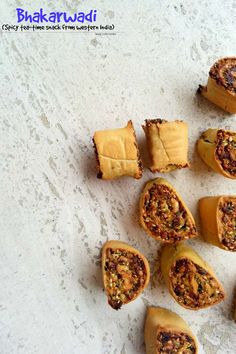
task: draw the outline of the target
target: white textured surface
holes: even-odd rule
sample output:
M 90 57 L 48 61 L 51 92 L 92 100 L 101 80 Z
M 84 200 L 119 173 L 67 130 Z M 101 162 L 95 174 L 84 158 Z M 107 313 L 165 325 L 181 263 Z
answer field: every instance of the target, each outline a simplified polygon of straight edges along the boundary
M 133 119 L 140 145 L 144 151 L 144 135 L 140 126 L 145 118 L 159 117 L 185 120 L 189 123 L 191 170 L 182 170 L 167 175 L 168 180 L 180 191 L 196 217 L 197 201 L 201 196 L 236 192 L 235 183 L 208 170 L 196 154 L 194 145 L 201 131 L 209 127 L 235 128 L 235 118 L 226 114 L 195 94 L 198 83 L 205 84 L 210 65 L 219 57 L 236 54 L 236 1 L 144 1 L 118 0 L 90 1 L 2 1 L 0 7 L 1 23 L 14 23 L 16 6 L 35 10 L 41 6 L 49 10 L 58 9 L 72 11 L 78 8 L 97 8 L 99 23 L 115 23 L 118 35 L 98 37 L 93 34 L 43 34 L 0 33 L 1 130 L 0 149 L 1 182 L 0 187 L 0 264 L 1 280 L 0 303 L 0 354 L 71 354 L 75 353 L 106 354 L 125 354 L 144 353 L 143 336 L 143 321 L 147 304 L 166 306 L 184 317 L 198 337 L 202 353 L 211 354 L 235 353 L 236 341 L 236 326 L 231 319 L 232 292 L 235 285 L 236 255 L 211 247 L 200 240 L 190 242 L 215 269 L 228 294 L 227 300 L 216 307 L 194 313 L 182 308 L 170 297 L 164 285 L 150 286 L 138 300 L 116 312 L 107 305 L 101 282 L 100 251 L 102 244 L 108 239 L 117 238 L 128 242 L 142 251 L 154 266 L 159 244 L 148 238 L 137 223 L 137 206 L 139 195 L 145 182 L 154 176 L 147 170 L 140 181 L 125 178 L 112 182 L 104 182 L 96 179 L 96 170 L 91 140 L 94 130 L 125 126 L 127 119 Z

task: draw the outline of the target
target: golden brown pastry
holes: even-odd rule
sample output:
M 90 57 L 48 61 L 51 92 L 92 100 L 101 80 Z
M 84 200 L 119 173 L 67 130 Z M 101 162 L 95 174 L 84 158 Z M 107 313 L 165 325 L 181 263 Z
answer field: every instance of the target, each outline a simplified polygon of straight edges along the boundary
M 147 312 L 145 324 L 145 334 L 146 354 L 169 354 L 173 353 L 186 354 L 198 354 L 198 348 L 196 339 L 191 330 L 185 321 L 179 316 L 175 313 L 169 310 L 163 308 L 157 307 L 148 307 Z
M 148 262 L 144 256 L 136 249 L 123 242 L 117 241 L 109 241 L 103 246 L 102 257 L 102 265 L 104 286 L 108 300 L 109 305 L 116 310 L 120 309 L 122 305 L 126 304 L 136 299 L 147 286 L 150 278 L 150 270 Z
M 216 172 L 221 174 L 227 177 L 232 179 L 236 179 L 236 132 L 223 130 L 224 129 L 209 129 L 203 133 L 197 143 L 198 152 L 203 161 Z
M 188 156 L 188 128 L 186 123 L 182 121 L 175 121 L 169 122 L 165 120 L 159 119 L 154 119 L 150 120 L 145 120 L 146 125 L 143 127 L 146 136 L 151 163 L 150 170 L 153 172 L 168 172 L 176 169 L 185 167 L 189 167 Z
M 97 159 L 98 173 L 97 177 L 106 180 L 117 178 L 123 176 L 130 176 L 138 179 L 142 177 L 143 170 L 138 147 L 132 121 L 130 120 L 126 127 L 118 129 L 101 131 L 95 132 L 93 139 L 96 157 Z
M 197 236 L 197 232 L 194 219 L 191 213 L 180 196 L 173 187 L 163 178 L 158 178 L 148 182 L 145 187 L 140 199 L 140 222 L 145 231 L 152 237 L 160 241 L 167 243 L 173 243 L 195 237 Z
M 184 245 L 184 242 L 177 245 L 164 245 L 161 256 L 161 270 L 170 293 L 177 302 L 184 307 L 193 310 L 197 310 L 212 306 L 224 300 L 225 294 L 223 287 L 217 279 L 211 267 L 204 261 L 201 258 L 193 249 Z
M 215 104 L 224 110 L 230 113 L 236 113 L 236 57 L 227 57 L 217 61 L 211 68 L 209 74 L 208 82 L 206 87 L 199 85 L 198 92 Z
M 203 236 L 206 241 L 222 249 L 230 251 L 236 251 L 236 196 L 215 196 L 213 197 L 206 197 L 199 200 L 199 208 L 202 231 Z

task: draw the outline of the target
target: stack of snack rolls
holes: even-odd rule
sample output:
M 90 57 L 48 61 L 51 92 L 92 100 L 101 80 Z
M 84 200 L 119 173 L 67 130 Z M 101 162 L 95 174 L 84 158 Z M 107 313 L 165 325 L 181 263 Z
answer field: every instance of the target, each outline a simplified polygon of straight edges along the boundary
M 197 254 L 185 241 L 197 237 L 198 233 L 193 216 L 181 196 L 169 182 L 163 178 L 155 178 L 146 184 L 141 194 L 139 206 L 141 226 L 147 235 L 162 243 L 160 266 L 166 286 L 170 294 L 179 305 L 190 310 L 198 310 L 218 304 L 225 299 L 226 294 L 212 267 Z M 147 286 L 150 278 L 150 269 L 148 261 L 140 251 L 121 241 L 110 240 L 103 246 L 102 259 L 103 282 L 109 305 L 116 310 L 136 299 Z M 140 179 L 143 174 L 143 166 L 132 121 L 128 121 L 126 127 L 118 129 L 99 131 L 95 132 L 93 139 L 99 179 L 109 180 L 124 176 Z M 188 125 L 180 120 L 170 121 L 159 119 L 147 119 L 143 125 L 150 159 L 150 172 L 167 172 L 191 166 L 188 160 Z M 197 340 L 184 320 L 170 310 L 158 307 L 148 307 L 147 311 L 144 336 L 147 354 L 168 353 L 198 353 Z M 205 241 L 225 251 L 236 252 L 236 196 L 227 195 L 207 196 L 199 200 L 199 210 L 202 233 Z M 236 132 L 217 128 L 204 131 L 197 142 L 197 150 L 200 157 L 211 169 L 227 178 L 236 179 Z M 236 113 L 236 58 L 224 58 L 217 61 L 210 70 L 207 87 L 199 86 L 198 92 L 215 104 L 230 113 Z

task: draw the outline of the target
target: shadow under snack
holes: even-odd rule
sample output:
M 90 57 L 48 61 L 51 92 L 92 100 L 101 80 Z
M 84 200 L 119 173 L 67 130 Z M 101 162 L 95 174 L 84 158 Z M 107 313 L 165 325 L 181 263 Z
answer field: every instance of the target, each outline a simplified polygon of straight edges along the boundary
M 137 141 L 140 154 L 142 163 L 144 169 L 150 167 L 150 157 L 149 157 L 147 141 L 144 133 L 142 137 L 137 137 Z

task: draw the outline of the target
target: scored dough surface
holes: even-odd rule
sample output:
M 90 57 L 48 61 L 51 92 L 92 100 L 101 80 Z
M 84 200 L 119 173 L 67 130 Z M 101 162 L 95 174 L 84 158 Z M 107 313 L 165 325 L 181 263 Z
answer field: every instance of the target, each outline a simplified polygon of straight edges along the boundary
M 111 179 L 126 175 L 132 176 L 136 178 L 140 178 L 142 174 L 142 170 L 139 164 L 139 155 L 134 129 L 131 121 L 129 121 L 126 127 L 112 130 L 99 131 L 94 134 L 94 140 L 96 147 L 98 156 L 99 164 L 99 168 L 102 173 L 102 179 Z
M 159 123 L 152 122 L 146 126 L 144 128 L 148 141 L 151 159 L 152 164 L 150 168 L 152 172 L 157 171 L 164 172 L 170 170 L 174 168 L 182 167 L 186 167 L 189 165 L 187 156 L 188 152 L 188 128 L 186 123 L 181 121 L 167 122 L 163 121 Z

